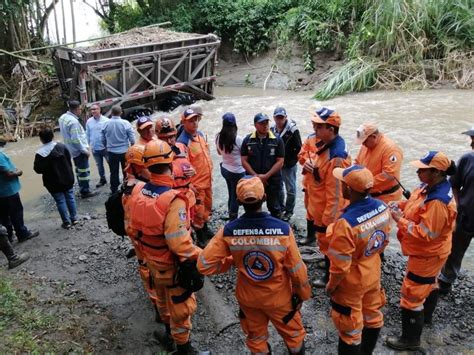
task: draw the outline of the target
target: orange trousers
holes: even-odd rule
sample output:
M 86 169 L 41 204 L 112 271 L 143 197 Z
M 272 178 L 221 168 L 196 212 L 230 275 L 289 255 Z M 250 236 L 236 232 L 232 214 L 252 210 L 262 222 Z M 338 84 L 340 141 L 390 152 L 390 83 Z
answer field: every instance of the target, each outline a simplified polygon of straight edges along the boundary
M 433 256 L 429 257 L 413 256 L 409 256 L 407 265 L 406 274 L 404 278 L 401 290 L 401 295 L 400 306 L 406 309 L 416 311 L 422 310 L 426 298 L 430 294 L 432 290 L 438 288 L 437 282 L 437 278 L 449 255 L 444 256 Z
M 327 252 L 329 248 L 329 240 L 326 235 L 326 233 L 318 232 L 316 232 L 316 236 L 318 241 L 319 248 L 322 254 L 327 255 Z
M 192 226 L 195 228 L 200 229 L 204 227 L 204 224 L 208 222 L 209 220 L 212 209 L 212 188 L 211 187 L 204 189 L 197 189 L 196 196 L 196 204 L 194 208 L 194 216 L 192 220 Z
M 154 308 L 157 308 L 157 296 L 155 291 L 153 287 L 153 280 L 151 276 L 150 272 L 147 266 L 144 262 L 144 257 L 139 244 L 132 238 L 130 238 L 134 247 L 136 256 L 139 264 L 138 270 L 144 286 L 149 298 L 153 304 Z
M 157 307 L 161 318 L 165 324 L 170 324 L 171 331 L 171 335 L 176 344 L 182 345 L 187 343 L 189 340 L 190 334 L 192 327 L 191 318 L 196 310 L 197 306 L 195 295 L 193 294 L 183 302 L 177 303 L 173 303 L 172 296 L 177 296 L 182 295 L 186 290 L 178 286 L 170 288 L 167 286 L 157 285 L 155 274 L 153 276 L 155 280 L 154 287 L 157 297 Z
M 380 288 L 380 283 L 377 283 L 364 292 L 361 292 L 354 287 L 337 288 L 331 299 L 332 307 L 331 314 L 334 324 L 338 331 L 341 339 L 348 344 L 360 344 L 364 326 L 368 328 L 381 328 L 383 325 L 383 315 L 380 309 L 385 305 L 386 301 L 384 290 Z
M 246 334 L 246 345 L 252 353 L 261 353 L 265 354 L 269 352 L 267 341 L 269 337 L 268 330 L 268 324 L 270 320 L 292 353 L 296 353 L 300 351 L 306 334 L 306 332 L 303 326 L 300 312 L 298 310 L 292 319 L 286 324 L 281 320 L 292 310 L 291 299 L 285 306 L 278 309 L 264 309 L 248 307 L 244 305 L 240 304 L 240 321 L 243 332 Z

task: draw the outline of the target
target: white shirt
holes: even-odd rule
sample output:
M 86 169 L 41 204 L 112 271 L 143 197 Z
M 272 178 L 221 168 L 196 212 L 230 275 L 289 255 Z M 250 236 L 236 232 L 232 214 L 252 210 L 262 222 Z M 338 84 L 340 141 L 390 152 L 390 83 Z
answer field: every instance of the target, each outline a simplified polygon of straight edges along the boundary
M 228 153 L 220 149 L 219 144 L 219 135 L 216 138 L 216 145 L 218 154 L 222 156 L 222 167 L 229 171 L 233 173 L 239 174 L 245 172 L 245 170 L 242 165 L 241 158 L 240 149 L 243 141 L 241 137 L 237 135 L 232 151 Z

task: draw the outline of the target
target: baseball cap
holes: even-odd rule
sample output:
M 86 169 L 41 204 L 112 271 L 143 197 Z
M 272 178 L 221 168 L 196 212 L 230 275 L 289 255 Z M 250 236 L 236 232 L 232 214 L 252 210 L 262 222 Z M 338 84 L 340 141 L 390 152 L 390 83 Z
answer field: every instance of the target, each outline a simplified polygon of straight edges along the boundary
M 182 115 L 182 120 L 187 120 L 197 116 L 200 116 L 201 114 L 197 112 L 193 109 L 191 108 L 189 108 L 185 110 Z
M 467 135 L 468 135 L 472 137 L 474 136 L 474 126 L 471 126 L 473 127 L 469 130 L 467 131 L 461 133 Z
M 255 203 L 262 200 L 265 194 L 265 190 L 262 182 L 259 177 L 245 176 L 244 178 L 240 179 L 237 185 L 236 192 L 238 200 L 244 203 Z
M 142 116 L 137 119 L 137 129 L 140 130 L 141 130 L 149 126 L 152 126 L 153 124 L 153 123 L 149 116 Z
M 353 165 L 348 168 L 335 168 L 333 171 L 333 176 L 340 180 L 344 182 L 353 190 L 359 192 L 365 192 L 369 189 L 373 187 L 373 174 L 366 168 L 359 165 Z
M 276 107 L 273 114 L 274 118 L 276 116 L 282 116 L 287 117 L 287 113 L 285 109 L 286 108 L 280 107 Z
M 262 113 L 259 113 L 254 116 L 254 124 L 257 123 L 263 122 L 264 121 L 268 121 L 270 120 L 268 116 L 266 114 Z
M 436 151 L 429 151 L 425 156 L 418 160 L 409 163 L 413 166 L 422 169 L 433 168 L 437 169 L 441 171 L 446 171 L 450 167 L 451 163 L 450 159 L 442 152 Z
M 199 115 L 203 115 L 203 111 L 201 106 L 197 104 L 192 104 L 192 105 L 188 107 L 193 110 L 193 111 Z
M 368 137 L 378 131 L 377 123 L 373 122 L 364 122 L 363 124 L 359 126 L 356 132 L 355 144 L 363 144 Z
M 232 125 L 236 125 L 236 118 L 234 114 L 230 112 L 227 112 L 222 116 L 223 122 Z
M 329 124 L 333 126 L 340 127 L 341 123 L 341 119 L 338 113 L 331 109 L 326 107 L 322 107 L 313 112 L 313 116 L 312 116 L 311 120 L 316 123 Z

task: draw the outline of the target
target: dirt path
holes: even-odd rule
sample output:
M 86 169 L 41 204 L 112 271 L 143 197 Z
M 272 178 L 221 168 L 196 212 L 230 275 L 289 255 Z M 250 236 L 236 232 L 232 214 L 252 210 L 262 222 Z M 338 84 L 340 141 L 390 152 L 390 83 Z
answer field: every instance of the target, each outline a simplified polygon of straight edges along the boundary
M 52 316 L 63 325 L 63 331 L 50 334 L 54 328 L 38 329 L 31 332 L 37 341 L 58 340 L 55 344 L 63 344 L 56 351 L 82 350 L 98 353 L 130 353 L 151 354 L 159 352 L 160 348 L 151 335 L 157 326 L 154 320 L 154 314 L 142 288 L 137 272 L 137 265 L 134 259 L 126 259 L 125 255 L 129 248 L 129 242 L 107 230 L 103 207 L 107 195 L 106 191 L 92 200 L 77 200 L 83 217 L 79 225 L 68 231 L 60 228 L 52 200 L 45 195 L 37 203 L 45 206 L 44 213 L 40 220 L 32 220 L 27 223 L 40 229 L 41 237 L 15 247 L 20 251 L 28 251 L 32 257 L 26 264 L 12 271 L 0 270 L 0 276 L 10 279 L 21 290 L 34 290 L 35 297 L 29 297 L 30 306 Z M 442 298 L 435 316 L 435 325 L 425 329 L 423 337 L 425 347 L 437 353 L 449 352 L 466 353 L 474 350 L 473 326 L 470 321 L 474 318 L 473 282 L 471 277 L 464 274 L 452 295 Z M 310 353 L 326 353 L 336 351 L 337 334 L 328 315 L 329 303 L 322 291 L 315 289 L 313 299 L 303 306 L 303 318 L 308 330 L 307 347 Z M 217 327 L 201 301 L 194 319 L 193 340 L 200 349 L 208 349 L 217 354 L 245 353 L 244 338 L 237 323 L 216 335 Z M 381 336 L 398 332 L 400 321 L 398 314 L 399 291 L 403 270 L 403 260 L 399 254 L 390 254 L 383 268 L 383 284 L 386 289 L 388 302 L 385 308 L 386 323 Z M 235 272 L 212 278 L 213 285 L 234 313 L 238 310 L 233 294 L 235 276 Z M 284 344 L 272 330 L 271 342 L 276 354 L 285 353 Z M 212 227 L 216 228 L 223 223 L 217 211 Z M 388 351 L 379 340 L 377 352 L 384 353 Z M 313 279 L 319 271 L 309 264 L 310 274 Z M 28 347 L 20 348 L 16 351 L 27 351 Z

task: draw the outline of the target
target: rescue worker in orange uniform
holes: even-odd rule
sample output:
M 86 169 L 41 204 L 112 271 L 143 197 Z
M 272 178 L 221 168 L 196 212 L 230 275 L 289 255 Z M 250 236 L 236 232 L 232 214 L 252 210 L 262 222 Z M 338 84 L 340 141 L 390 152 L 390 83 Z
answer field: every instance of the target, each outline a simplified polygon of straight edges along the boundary
M 324 144 L 317 136 L 315 132 L 310 134 L 304 142 L 298 156 L 298 162 L 303 166 L 302 174 L 303 176 L 302 183 L 304 194 L 304 205 L 306 210 L 307 230 L 307 236 L 297 242 L 301 245 L 310 245 L 315 244 L 316 238 L 314 223 L 315 217 L 315 210 L 316 206 L 312 203 L 311 196 L 314 196 L 314 191 L 317 183 L 313 175 L 303 168 L 307 161 L 312 167 L 317 158 L 317 150 Z M 313 128 L 314 130 L 317 124 L 313 123 Z
M 135 144 L 129 148 L 125 156 L 126 162 L 125 171 L 126 175 L 126 179 L 124 183 L 124 191 L 122 197 L 122 203 L 124 210 L 124 220 L 125 230 L 134 248 L 129 251 L 126 258 L 137 257 L 139 272 L 141 278 L 144 286 L 155 310 L 155 320 L 159 323 L 161 323 L 161 319 L 157 307 L 157 296 L 152 284 L 152 280 L 150 276 L 150 272 L 144 260 L 143 253 L 137 240 L 137 235 L 130 226 L 130 199 L 133 189 L 139 181 L 148 182 L 150 177 L 150 173 L 144 166 L 143 158 L 144 146 L 139 144 Z
M 357 130 L 357 135 L 355 140 L 355 144 L 362 145 L 355 160 L 355 164 L 364 166 L 371 171 L 374 176 L 374 185 L 370 192 L 371 196 L 379 199 L 387 204 L 392 201 L 397 201 L 401 200 L 402 194 L 402 190 L 398 181 L 400 181 L 400 172 L 403 159 L 403 153 L 400 147 L 395 144 L 392 140 L 380 132 L 376 124 L 371 122 L 367 122 L 362 124 Z
M 192 176 L 191 181 L 196 191 L 196 199 L 195 214 L 192 223 L 199 245 L 204 246 L 207 238 L 210 234 L 207 224 L 209 220 L 212 208 L 212 172 L 213 166 L 208 143 L 204 135 L 198 128 L 201 115 L 190 108 L 183 112 L 181 119 L 183 130 L 176 142 L 183 144 L 187 149 L 188 159 L 195 170 L 196 174 Z
M 244 208 L 246 214 L 222 227 L 200 255 L 198 261 L 198 269 L 204 276 L 226 272 L 233 263 L 238 270 L 236 295 L 240 308 L 239 316 L 242 328 L 247 337 L 246 344 L 252 354 L 267 354 L 271 352 L 268 342 L 268 321 L 272 323 L 284 340 L 291 354 L 304 354 L 304 344 L 305 332 L 299 310 L 303 301 L 310 298 L 311 290 L 307 275 L 307 269 L 299 253 L 291 227 L 286 223 L 261 211 L 262 205 L 266 197 L 263 182 L 257 177 L 244 177 L 237 183 L 237 198 Z
M 139 135 L 138 140 L 137 138 L 136 144 L 137 144 L 144 146 L 150 141 L 156 138 L 153 131 L 153 123 L 149 116 L 140 116 L 137 120 L 137 131 Z
M 327 226 L 336 220 L 347 203 L 342 196 L 341 182 L 333 176 L 332 172 L 335 168 L 340 167 L 345 168 L 351 166 L 351 159 L 348 153 L 344 139 L 339 135 L 339 131 L 341 124 L 341 118 L 337 112 L 328 108 L 324 107 L 315 111 L 311 120 L 317 136 L 323 142 L 316 153 L 318 159 L 306 161 L 303 170 L 313 175 L 315 183 L 310 195 L 309 196 L 309 204 L 313 209 L 314 225 L 315 231 L 321 253 L 325 255 L 325 267 L 323 277 L 318 279 L 313 282 L 313 286 L 318 287 L 325 287 L 329 276 L 329 260 L 327 253 L 329 242 L 326 235 Z
M 388 243 L 391 219 L 389 207 L 380 200 L 370 197 L 369 192 L 373 187 L 375 179 L 369 170 L 359 165 L 354 165 L 348 168 L 334 168 L 333 175 L 342 182 L 342 190 L 344 198 L 350 201 L 340 217 L 328 227 L 327 235 L 330 242 L 328 252 L 328 256 L 330 260 L 330 275 L 326 290 L 331 299 L 332 310 L 331 315 L 339 334 L 338 354 L 372 354 L 383 323 L 383 316 L 381 309 L 385 303 L 385 297 L 384 292 L 381 288 L 381 260 L 379 255 Z
M 130 225 L 143 253 L 144 259 L 153 279 L 153 286 L 157 295 L 159 313 L 166 327 L 166 332 L 154 332 L 156 336 L 168 351 L 172 351 L 176 343 L 177 354 L 194 354 L 195 350 L 189 340 L 191 328 L 191 317 L 196 309 L 196 303 L 195 296 L 186 289 L 182 287 L 180 282 L 176 283 L 176 276 L 182 264 L 195 262 L 200 251 L 193 243 L 190 233 L 190 220 L 188 212 L 188 202 L 185 194 L 172 188 L 174 184 L 172 170 L 173 152 L 168 144 L 160 140 L 151 140 L 145 147 L 143 158 L 145 166 L 150 172 L 151 176 L 148 183 L 139 182 L 133 190 L 130 200 Z
M 455 163 L 449 160 L 443 152 L 431 151 L 419 160 L 410 163 L 418 169 L 417 173 L 422 185 L 411 194 L 410 200 L 390 204 L 392 216 L 397 223 L 398 230 L 397 237 L 400 242 L 403 254 L 409 256 L 406 271 L 402 286 L 400 303 L 402 319 L 402 334 L 398 337 L 389 337 L 386 342 L 389 347 L 399 350 L 418 350 L 424 323 L 430 322 L 436 305 L 439 294 L 437 278 L 451 251 L 451 240 L 457 214 L 457 209 L 450 183 L 447 179 L 447 175 L 454 175 L 456 168 Z

